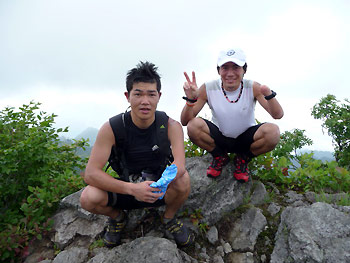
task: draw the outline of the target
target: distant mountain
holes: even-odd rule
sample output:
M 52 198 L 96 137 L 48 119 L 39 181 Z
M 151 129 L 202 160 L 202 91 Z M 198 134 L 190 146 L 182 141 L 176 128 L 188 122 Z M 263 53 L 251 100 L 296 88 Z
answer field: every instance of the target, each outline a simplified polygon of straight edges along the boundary
M 324 161 L 335 161 L 335 159 L 333 153 L 334 152 L 324 151 L 313 151 L 314 153 L 314 158 L 317 159 Z
M 305 153 L 309 153 L 313 152 L 313 158 L 316 159 L 323 161 L 328 161 L 328 162 L 332 161 L 336 161 L 335 160 L 333 153 L 334 152 L 326 151 L 320 151 L 312 150 L 314 151 L 308 150 L 303 150 L 300 152 Z
M 91 127 L 90 127 L 86 129 L 74 138 L 78 140 L 83 138 L 85 139 L 89 139 L 89 145 L 92 147 L 95 142 L 98 131 L 98 129 Z

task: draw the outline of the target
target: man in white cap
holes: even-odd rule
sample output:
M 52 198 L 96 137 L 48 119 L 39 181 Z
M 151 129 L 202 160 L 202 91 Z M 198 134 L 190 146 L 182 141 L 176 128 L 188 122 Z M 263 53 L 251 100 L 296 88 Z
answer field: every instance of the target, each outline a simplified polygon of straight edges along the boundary
M 184 74 L 187 80 L 183 86 L 186 97 L 182 97 L 187 101 L 181 113 L 181 123 L 185 126 L 187 125 L 188 136 L 193 143 L 209 152 L 213 155 L 213 160 L 207 170 L 207 176 L 214 178 L 218 177 L 221 173 L 222 169 L 229 161 L 228 153 L 235 153 L 234 163 L 236 168 L 233 175 L 238 181 L 245 182 L 249 181 L 248 162 L 254 157 L 273 150 L 279 141 L 280 135 L 278 126 L 272 123 L 266 123 L 256 124 L 254 113 L 256 101 L 275 119 L 279 119 L 283 117 L 283 110 L 276 98 L 276 93 L 268 87 L 252 80 L 242 79 L 247 70 L 246 56 L 241 49 L 235 48 L 220 52 L 217 63 L 217 68 L 220 78 L 203 84 L 198 90 L 195 74 L 196 73 L 192 72 L 192 81 L 186 72 Z M 212 112 L 212 122 L 205 119 L 196 117 L 203 107 L 207 102 Z

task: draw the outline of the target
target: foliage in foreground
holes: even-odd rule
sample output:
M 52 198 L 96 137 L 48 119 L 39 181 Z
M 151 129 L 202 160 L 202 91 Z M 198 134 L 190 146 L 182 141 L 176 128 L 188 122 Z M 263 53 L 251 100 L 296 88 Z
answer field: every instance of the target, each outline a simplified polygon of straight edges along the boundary
M 83 148 L 87 144 L 85 140 L 77 141 L 71 144 L 62 144 L 59 139 L 59 133 L 68 131 L 68 128 L 62 129 L 53 128 L 55 114 L 48 115 L 42 111 L 38 112 L 40 103 L 31 102 L 27 105 L 23 105 L 18 111 L 11 107 L 7 107 L 0 112 L 0 219 L 0 260 L 4 262 L 14 262 L 19 261 L 21 256 L 26 256 L 29 241 L 33 238 L 41 239 L 44 232 L 49 231 L 52 223 L 49 217 L 55 211 L 60 200 L 67 195 L 76 191 L 84 185 L 79 173 L 85 165 L 85 161 L 76 155 L 76 149 Z

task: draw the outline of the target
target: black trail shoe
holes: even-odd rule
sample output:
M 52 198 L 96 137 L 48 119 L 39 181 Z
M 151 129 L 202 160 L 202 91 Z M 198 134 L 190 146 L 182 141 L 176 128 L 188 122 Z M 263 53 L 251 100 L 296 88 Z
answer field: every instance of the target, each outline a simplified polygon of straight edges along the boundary
M 173 218 L 171 221 L 166 224 L 165 223 L 165 228 L 172 234 L 176 243 L 179 247 L 186 247 L 192 244 L 194 240 L 194 236 L 189 230 L 179 219 Z
M 121 222 L 117 222 L 116 220 L 110 218 L 108 221 L 108 223 L 106 231 L 104 235 L 103 239 L 105 246 L 111 248 L 121 244 L 121 233 L 125 226 L 127 221 L 127 215 L 123 212 L 124 213 L 124 217 L 122 221 Z

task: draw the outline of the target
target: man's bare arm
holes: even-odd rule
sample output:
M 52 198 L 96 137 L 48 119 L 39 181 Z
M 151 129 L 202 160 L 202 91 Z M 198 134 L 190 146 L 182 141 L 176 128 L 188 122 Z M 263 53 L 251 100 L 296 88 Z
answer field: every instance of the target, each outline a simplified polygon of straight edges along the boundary
M 284 113 L 282 108 L 276 98 L 273 98 L 269 100 L 266 100 L 265 97 L 266 96 L 270 95 L 272 93 L 270 89 L 265 85 L 262 85 L 256 82 L 253 83 L 253 88 L 254 96 L 265 110 L 275 119 L 280 119 L 283 117 Z

